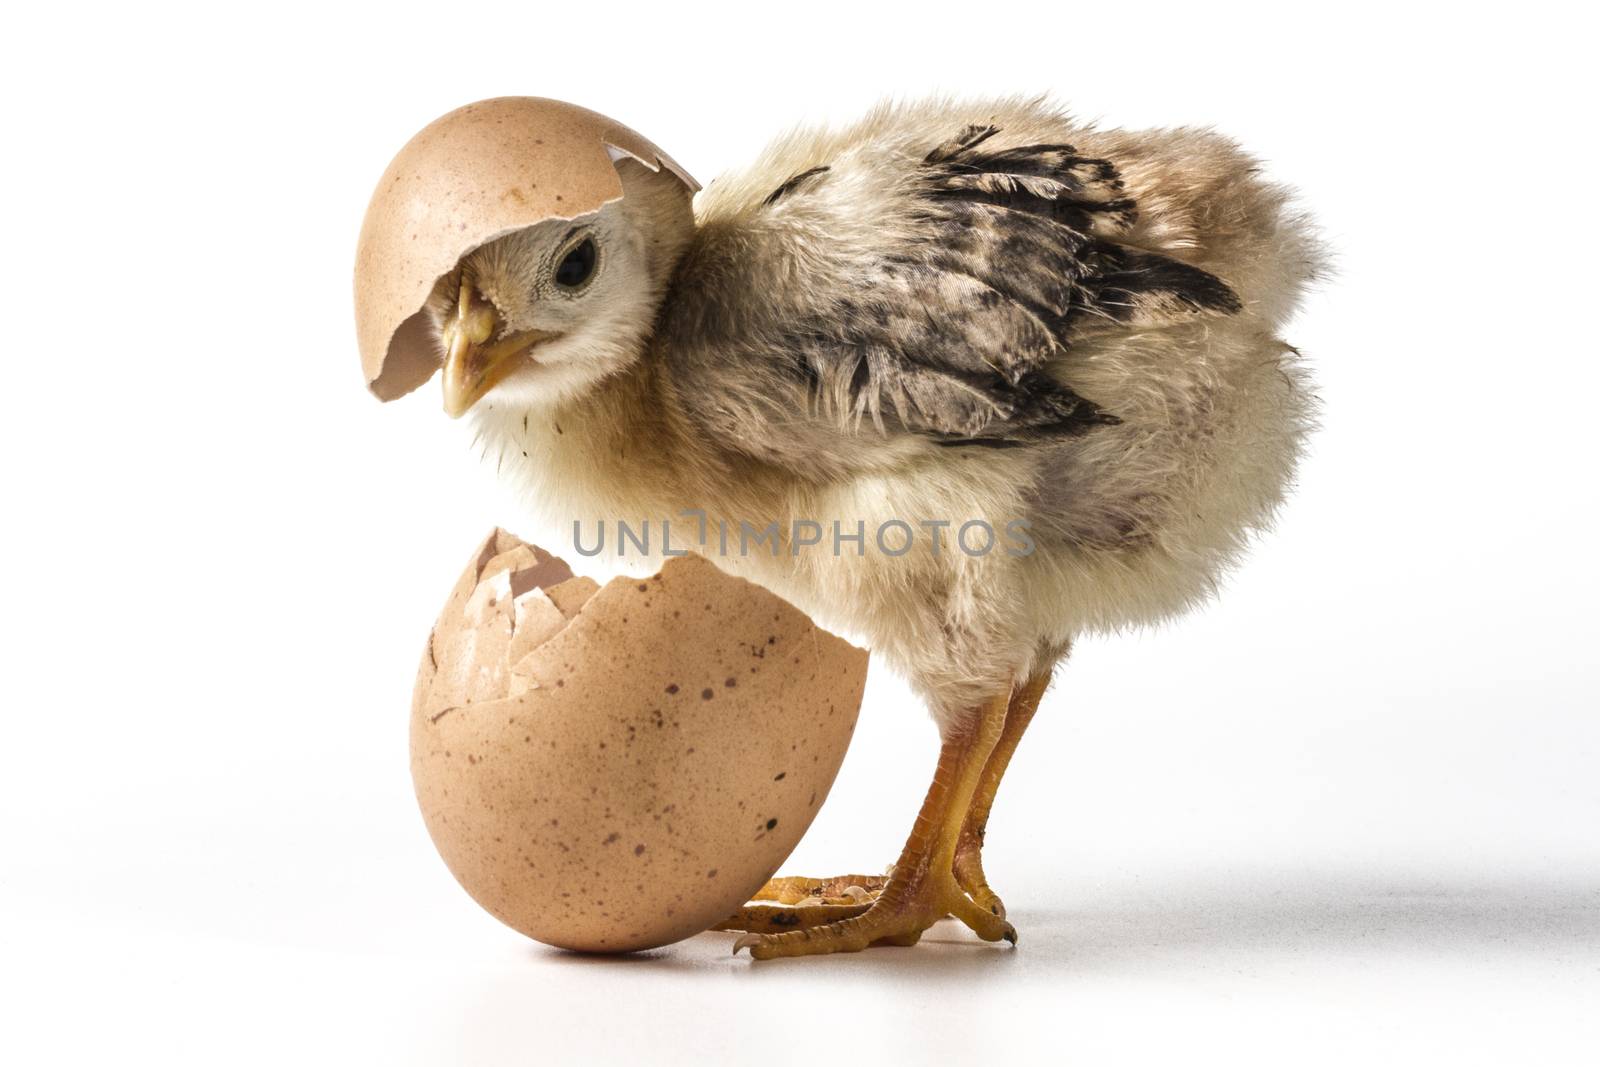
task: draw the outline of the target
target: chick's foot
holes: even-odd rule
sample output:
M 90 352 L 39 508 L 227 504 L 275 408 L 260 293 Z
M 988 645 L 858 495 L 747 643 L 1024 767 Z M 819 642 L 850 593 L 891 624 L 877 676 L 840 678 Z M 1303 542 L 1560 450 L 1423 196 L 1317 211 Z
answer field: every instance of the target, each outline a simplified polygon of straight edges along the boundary
M 929 872 L 919 878 L 900 882 L 892 880 L 871 905 L 803 906 L 771 909 L 776 912 L 793 913 L 795 920 L 778 933 L 750 932 L 735 943 L 733 952 L 748 948 L 755 959 L 860 951 L 877 944 L 904 946 L 915 945 L 926 929 L 947 915 L 955 916 L 986 941 L 1017 941 L 1016 931 L 1008 922 L 978 907 L 962 890 L 948 871 Z M 824 908 L 856 912 L 818 925 L 803 922 L 801 913 L 814 912 L 804 919 L 824 918 Z M 745 928 L 754 931 L 762 928 L 754 925 Z
M 755 959 L 862 950 L 873 944 L 913 945 L 928 927 L 949 913 L 962 921 L 986 941 L 1016 941 L 1016 930 L 1001 917 L 977 906 L 956 881 L 953 868 L 957 846 L 987 761 L 1003 731 L 1010 695 L 1009 690 L 974 708 L 968 716 L 947 726 L 934 778 L 900 858 L 876 899 L 862 913 L 816 925 L 793 928 L 780 933 L 750 933 L 736 941 L 733 952 L 748 948 Z

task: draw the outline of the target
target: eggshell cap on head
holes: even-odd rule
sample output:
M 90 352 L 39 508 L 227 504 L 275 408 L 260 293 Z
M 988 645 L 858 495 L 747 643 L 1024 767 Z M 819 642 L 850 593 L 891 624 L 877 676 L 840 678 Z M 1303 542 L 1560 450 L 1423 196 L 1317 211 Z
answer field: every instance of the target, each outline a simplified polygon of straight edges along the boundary
M 422 385 L 441 363 L 422 311 L 435 283 L 472 250 L 504 234 L 554 218 L 571 219 L 592 213 L 624 194 L 613 160 L 623 154 L 654 170 L 665 169 L 683 181 L 687 197 L 700 188 L 694 179 L 644 137 L 603 115 L 561 101 L 531 97 L 501 97 L 470 104 L 437 119 L 412 138 L 390 163 L 370 201 L 358 241 L 354 283 L 358 344 L 367 386 L 383 401 L 395 399 Z

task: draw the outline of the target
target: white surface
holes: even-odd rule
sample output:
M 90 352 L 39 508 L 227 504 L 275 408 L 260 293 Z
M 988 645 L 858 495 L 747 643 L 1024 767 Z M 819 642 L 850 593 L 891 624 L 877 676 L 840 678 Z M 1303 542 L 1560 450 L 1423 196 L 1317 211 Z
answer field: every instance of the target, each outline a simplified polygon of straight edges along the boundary
M 893 15 L 823 4 L 592 14 L 479 2 L 351 15 L 335 7 L 47 13 L 37 6 L 8 15 L 4 263 L 10 384 L 5 396 L 7 683 L 0 765 L 0 1059 L 7 1063 L 471 1063 L 735 1060 L 1090 1061 L 1593 1063 L 1600 1055 L 1600 739 L 1595 693 L 1593 213 L 1585 38 L 1540 3 L 1491 18 L 1386 5 L 1314 11 L 1271 5 L 922 5 Z M 407 782 L 404 716 L 425 629 L 474 541 L 503 514 L 432 388 L 382 407 L 361 390 L 349 306 L 350 261 L 363 204 L 388 158 L 419 125 L 459 103 L 504 92 L 562 96 L 623 118 L 706 181 L 794 120 L 853 116 L 882 94 L 1049 90 L 1110 125 L 1217 123 L 1303 191 L 1340 253 L 1340 272 L 1289 334 L 1317 366 L 1327 422 L 1283 522 L 1215 607 L 1161 633 L 1085 643 L 1051 695 L 1003 790 L 990 835 L 989 867 L 1023 934 L 1014 953 L 941 926 L 917 949 L 754 966 L 715 934 L 630 961 L 576 958 L 530 946 L 481 913 L 450 881 L 422 832 Z M 896 854 L 932 767 L 933 730 L 896 681 L 875 675 L 857 739 L 829 803 L 788 867 L 809 874 L 882 866 Z

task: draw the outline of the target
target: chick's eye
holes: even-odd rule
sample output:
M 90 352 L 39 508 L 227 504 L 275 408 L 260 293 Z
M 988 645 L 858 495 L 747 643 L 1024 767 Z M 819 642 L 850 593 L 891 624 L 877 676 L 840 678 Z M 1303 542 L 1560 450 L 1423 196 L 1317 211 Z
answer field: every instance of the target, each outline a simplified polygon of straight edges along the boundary
M 576 288 L 584 284 L 593 274 L 597 260 L 597 249 L 592 239 L 586 238 L 567 253 L 556 268 L 554 279 L 557 284 L 564 288 Z

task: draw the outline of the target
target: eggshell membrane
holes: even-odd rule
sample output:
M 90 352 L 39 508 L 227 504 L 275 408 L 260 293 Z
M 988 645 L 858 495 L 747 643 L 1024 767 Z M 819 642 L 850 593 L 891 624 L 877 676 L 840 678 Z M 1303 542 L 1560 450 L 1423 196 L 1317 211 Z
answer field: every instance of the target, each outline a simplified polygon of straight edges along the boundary
M 465 254 L 503 234 L 553 218 L 570 219 L 589 214 L 623 195 L 612 152 L 627 155 L 653 169 L 665 168 L 683 181 L 687 197 L 700 188 L 694 179 L 644 137 L 603 115 L 560 101 L 530 97 L 501 97 L 466 105 L 436 120 L 413 137 L 392 160 L 371 198 L 359 237 L 354 282 L 358 345 L 367 385 L 382 401 L 400 397 L 428 380 L 441 361 L 421 310 L 437 279 L 451 271 Z
M 584 951 L 617 952 L 664 945 L 707 929 L 746 902 L 793 850 L 824 801 L 847 749 L 860 708 L 868 653 L 819 628 L 788 602 L 693 555 L 671 560 L 653 578 L 618 578 L 601 587 L 570 574 L 558 559 L 497 530 L 474 555 L 440 615 L 419 669 L 411 726 L 412 773 L 425 823 L 448 868 L 472 897 L 500 921 L 546 944 Z M 531 645 L 519 641 L 518 617 L 549 630 L 554 612 L 564 623 Z M 532 571 L 553 582 L 509 595 Z

